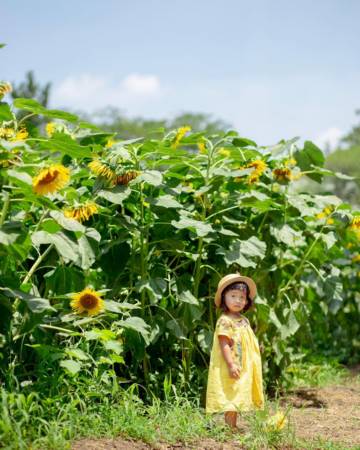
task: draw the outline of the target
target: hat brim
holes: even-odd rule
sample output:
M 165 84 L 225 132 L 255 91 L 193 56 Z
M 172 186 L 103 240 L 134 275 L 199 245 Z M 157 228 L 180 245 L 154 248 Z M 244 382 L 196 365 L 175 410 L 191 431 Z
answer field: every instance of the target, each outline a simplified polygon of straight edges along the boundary
M 222 283 L 220 282 L 217 291 L 215 295 L 215 305 L 220 308 L 221 302 L 221 296 L 224 289 L 231 284 L 235 283 L 242 282 L 246 283 L 249 289 L 249 296 L 253 301 L 256 296 L 257 292 L 257 288 L 255 283 L 251 278 L 244 276 L 239 275 L 237 276 L 231 277 L 233 278 L 227 280 Z

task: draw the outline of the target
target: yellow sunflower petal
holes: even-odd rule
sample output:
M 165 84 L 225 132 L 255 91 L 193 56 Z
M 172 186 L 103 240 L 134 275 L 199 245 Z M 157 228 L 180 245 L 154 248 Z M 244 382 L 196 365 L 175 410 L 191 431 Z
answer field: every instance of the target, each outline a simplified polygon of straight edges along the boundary
M 70 170 L 64 166 L 60 164 L 54 164 L 47 168 L 42 169 L 38 175 L 33 178 L 33 189 L 37 194 L 41 195 L 45 195 L 49 193 L 53 193 L 63 188 L 68 182 L 70 178 Z
M 71 218 L 80 222 L 86 221 L 94 215 L 98 213 L 98 206 L 93 202 L 88 202 L 83 205 L 74 207 L 75 208 L 68 208 L 64 210 L 64 214 L 66 217 Z
M 85 288 L 84 290 L 80 292 L 73 295 L 72 300 L 70 304 L 74 312 L 79 314 L 86 313 L 89 315 L 96 315 L 104 310 L 104 302 L 99 293 L 89 288 Z

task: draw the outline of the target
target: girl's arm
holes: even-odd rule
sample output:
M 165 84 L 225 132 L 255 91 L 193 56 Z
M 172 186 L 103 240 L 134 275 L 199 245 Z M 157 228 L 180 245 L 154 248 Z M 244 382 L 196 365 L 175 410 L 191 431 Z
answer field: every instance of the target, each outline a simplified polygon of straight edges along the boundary
M 229 369 L 230 375 L 233 378 L 239 378 L 240 374 L 240 369 L 233 361 L 231 352 L 231 348 L 232 340 L 226 336 L 220 335 L 218 337 L 222 354 L 227 364 Z

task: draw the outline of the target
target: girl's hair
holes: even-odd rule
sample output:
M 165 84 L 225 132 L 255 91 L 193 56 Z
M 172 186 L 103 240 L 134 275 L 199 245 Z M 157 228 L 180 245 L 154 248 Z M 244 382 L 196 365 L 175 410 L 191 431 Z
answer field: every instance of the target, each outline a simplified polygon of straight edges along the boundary
M 250 298 L 249 293 L 249 288 L 247 284 L 243 282 L 235 282 L 226 287 L 222 292 L 221 296 L 221 300 L 220 307 L 224 312 L 228 312 L 229 310 L 225 302 L 225 295 L 228 291 L 233 290 L 240 290 L 241 287 L 245 285 L 246 287 L 246 296 L 247 302 L 242 311 L 245 312 L 250 309 L 253 305 L 253 300 Z

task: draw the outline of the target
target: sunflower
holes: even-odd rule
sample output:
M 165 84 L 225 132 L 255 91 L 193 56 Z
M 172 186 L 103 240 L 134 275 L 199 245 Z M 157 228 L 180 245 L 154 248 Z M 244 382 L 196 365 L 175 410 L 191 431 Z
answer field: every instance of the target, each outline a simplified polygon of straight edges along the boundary
M 292 181 L 293 177 L 291 169 L 287 168 L 277 168 L 273 170 L 273 174 L 276 180 L 281 183 L 282 182 Z
M 253 184 L 257 182 L 262 174 L 263 174 L 267 167 L 267 164 L 262 160 L 255 160 L 242 167 L 239 168 L 242 169 L 246 169 L 250 168 L 255 169 L 249 175 L 247 179 L 247 180 L 249 184 Z M 235 180 L 237 182 L 242 181 L 242 177 L 236 177 Z
M 316 218 L 319 220 L 326 219 L 326 223 L 329 225 L 331 225 L 334 223 L 334 219 L 331 217 L 330 217 L 333 211 L 333 208 L 330 206 L 326 206 L 320 213 L 316 214 Z
M 181 140 L 185 135 L 187 132 L 191 131 L 191 127 L 189 126 L 183 126 L 185 127 L 181 127 L 178 129 L 176 134 L 171 145 L 173 149 L 177 148 Z
M 360 254 L 356 254 L 358 255 L 353 256 L 352 261 L 354 263 L 360 263 Z
M 109 138 L 106 143 L 105 146 L 105 148 L 111 148 L 116 142 L 113 138 Z
M 218 154 L 223 156 L 225 157 L 229 157 L 230 155 L 230 150 L 227 149 L 223 147 L 222 147 L 218 150 Z
M 67 218 L 71 218 L 81 222 L 88 220 L 89 218 L 98 213 L 98 209 L 97 205 L 93 202 L 88 202 L 83 205 L 78 206 L 73 208 L 68 208 L 64 210 L 64 214 Z
M 13 128 L 9 127 L 0 127 L 0 138 L 7 139 L 13 139 L 16 134 L 15 130 Z
M 52 137 L 56 130 L 56 126 L 54 122 L 50 122 L 46 124 L 45 129 L 48 137 Z
M 73 295 L 72 300 L 70 304 L 75 313 L 80 314 L 87 312 L 88 315 L 96 315 L 104 310 L 104 302 L 99 293 L 89 288 L 86 288 L 80 292 Z
M 255 170 L 249 176 L 248 182 L 251 184 L 257 182 L 260 177 L 266 169 L 267 167 L 266 163 L 262 160 L 255 160 L 247 165 L 246 167 L 249 168 L 254 168 Z
M 92 172 L 99 176 L 101 176 L 105 178 L 110 181 L 113 181 L 116 177 L 116 175 L 114 171 L 104 163 L 100 162 L 97 158 L 88 164 L 88 166 Z
M 0 98 L 1 98 L 6 94 L 12 92 L 12 85 L 8 82 L 0 82 Z
M 285 427 L 286 423 L 286 417 L 284 413 L 279 411 L 276 413 L 267 420 L 266 425 L 266 431 L 280 431 Z
M 14 137 L 10 140 L 16 141 L 19 141 L 27 139 L 29 135 L 27 130 L 24 128 L 22 128 L 16 132 Z
M 119 185 L 119 184 L 123 185 L 127 185 L 130 181 L 136 178 L 140 173 L 141 172 L 133 170 L 131 171 L 125 172 L 125 173 L 121 175 L 117 175 L 113 181 L 114 185 Z
M 197 146 L 200 154 L 201 152 L 202 154 L 206 153 L 206 146 L 205 142 L 201 141 L 197 143 Z
M 351 224 L 350 228 L 354 230 L 355 231 L 360 231 L 360 216 L 356 216 L 358 217 L 354 217 Z
M 291 159 L 286 159 L 284 162 L 285 167 L 292 167 L 296 166 L 297 162 L 294 158 L 289 158 Z
M 44 195 L 55 192 L 64 187 L 68 182 L 70 178 L 70 170 L 64 166 L 60 164 L 54 164 L 47 168 L 42 169 L 38 175 L 33 178 L 33 189 L 37 194 Z

